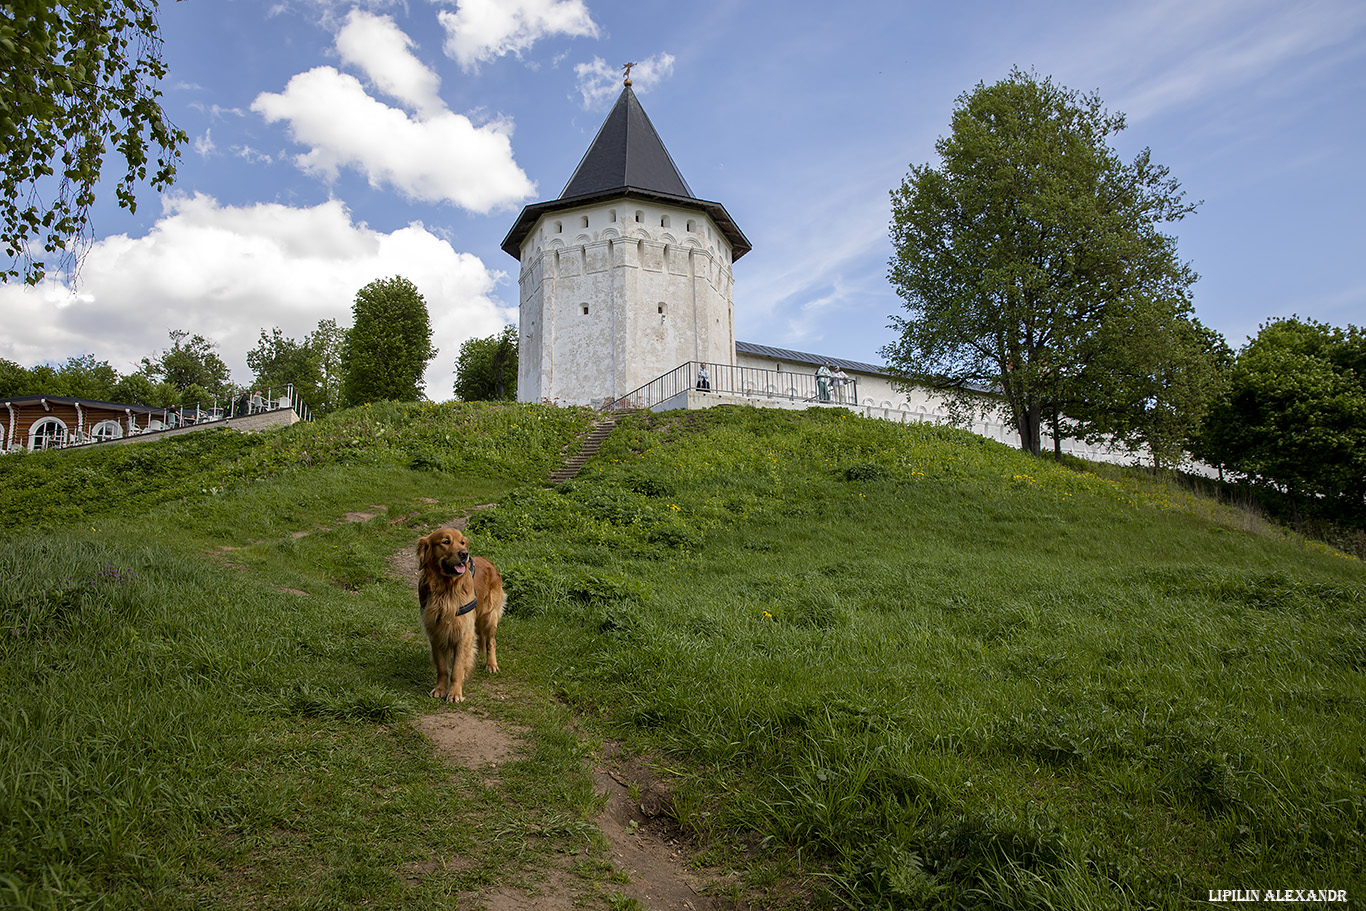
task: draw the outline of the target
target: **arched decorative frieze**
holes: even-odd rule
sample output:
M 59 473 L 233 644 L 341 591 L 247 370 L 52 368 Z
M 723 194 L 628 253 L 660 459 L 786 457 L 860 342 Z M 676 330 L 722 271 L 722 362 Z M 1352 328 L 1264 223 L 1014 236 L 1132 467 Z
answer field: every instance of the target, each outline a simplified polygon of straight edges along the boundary
M 622 236 L 620 231 L 614 227 L 608 227 L 603 229 L 600 236 L 601 239 L 612 239 L 619 238 Z

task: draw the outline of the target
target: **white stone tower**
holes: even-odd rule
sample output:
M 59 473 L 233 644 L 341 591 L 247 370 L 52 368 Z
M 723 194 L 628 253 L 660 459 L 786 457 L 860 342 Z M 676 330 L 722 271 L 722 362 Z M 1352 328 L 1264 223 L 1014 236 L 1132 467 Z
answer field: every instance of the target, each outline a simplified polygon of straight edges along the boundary
M 732 264 L 751 247 L 722 205 L 694 197 L 633 92 L 630 79 L 559 198 L 525 207 L 501 247 L 520 261 L 519 401 L 595 405 L 624 395 L 687 362 L 735 363 Z

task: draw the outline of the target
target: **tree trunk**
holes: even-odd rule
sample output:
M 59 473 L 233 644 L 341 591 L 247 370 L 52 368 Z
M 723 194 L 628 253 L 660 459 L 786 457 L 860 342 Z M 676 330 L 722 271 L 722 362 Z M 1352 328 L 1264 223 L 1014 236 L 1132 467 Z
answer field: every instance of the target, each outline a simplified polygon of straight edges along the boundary
M 1061 463 L 1062 461 L 1061 442 L 1059 426 L 1060 422 L 1059 408 L 1054 403 L 1051 410 L 1051 421 L 1054 449 L 1054 458 L 1056 462 Z
M 1015 409 L 1017 426 L 1020 434 L 1021 449 L 1039 457 L 1041 453 L 1041 406 L 1039 402 L 1035 401 Z

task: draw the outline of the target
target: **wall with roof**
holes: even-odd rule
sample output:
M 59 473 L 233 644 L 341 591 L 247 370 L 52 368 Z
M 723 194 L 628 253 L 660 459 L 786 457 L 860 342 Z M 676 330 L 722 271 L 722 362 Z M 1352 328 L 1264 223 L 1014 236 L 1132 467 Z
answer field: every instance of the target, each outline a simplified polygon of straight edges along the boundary
M 560 210 L 541 217 L 522 245 L 520 284 L 519 400 L 547 400 L 570 404 L 594 404 L 626 394 L 690 359 L 729 363 L 734 358 L 731 247 L 706 212 L 623 197 L 592 206 Z
M 24 400 L 0 402 L 0 452 L 23 449 L 48 448 L 122 437 L 146 427 L 152 419 L 140 409 L 118 407 L 107 404 L 55 398 L 29 397 Z
M 884 373 L 844 366 L 845 373 L 856 382 L 857 402 L 850 402 L 846 407 L 865 416 L 901 423 L 924 422 L 943 424 L 952 424 L 944 398 L 927 388 L 917 386 L 904 391 L 896 387 Z M 998 398 L 984 394 L 978 397 L 979 406 L 968 429 L 980 435 L 1014 447 L 1019 447 L 1019 434 L 1009 425 L 1003 402 Z M 1139 456 L 1122 447 L 1115 448 L 1104 444 L 1092 444 L 1064 437 L 1061 448 L 1064 453 L 1094 461 L 1128 464 L 1138 461 Z M 736 366 L 813 375 L 820 364 L 797 358 L 784 359 L 773 356 L 774 352 L 763 355 L 743 351 L 737 352 Z M 1052 451 L 1054 444 L 1053 437 L 1045 431 L 1042 440 L 1043 450 Z

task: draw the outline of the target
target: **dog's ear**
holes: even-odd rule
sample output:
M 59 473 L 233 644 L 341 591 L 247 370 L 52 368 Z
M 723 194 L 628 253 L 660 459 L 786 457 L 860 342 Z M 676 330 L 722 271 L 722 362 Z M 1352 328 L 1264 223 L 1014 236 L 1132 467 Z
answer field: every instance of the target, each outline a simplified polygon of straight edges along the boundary
M 427 558 L 427 553 L 430 547 L 429 536 L 424 536 L 418 540 L 416 548 L 419 565 L 425 565 Z

